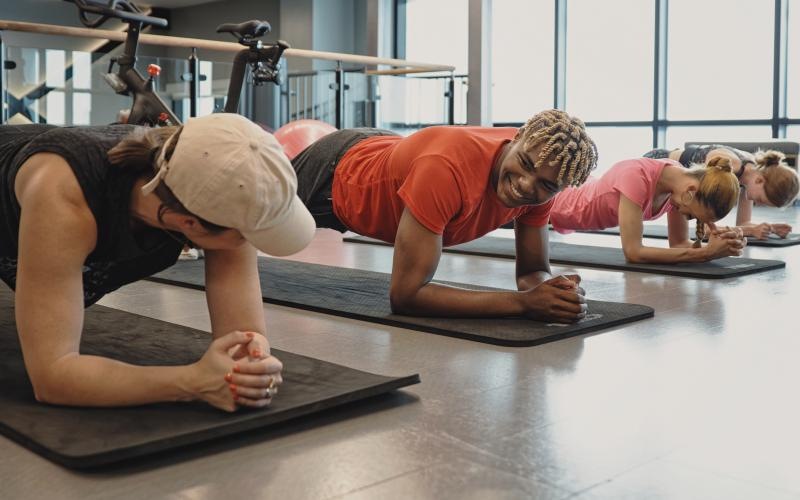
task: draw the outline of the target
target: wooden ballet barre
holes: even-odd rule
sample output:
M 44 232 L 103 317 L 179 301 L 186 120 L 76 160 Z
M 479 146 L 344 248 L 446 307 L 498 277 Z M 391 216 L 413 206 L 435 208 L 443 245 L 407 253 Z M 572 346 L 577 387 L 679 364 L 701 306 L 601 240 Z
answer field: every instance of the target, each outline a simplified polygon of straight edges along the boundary
M 418 62 L 388 58 L 289 48 L 283 54 L 287 57 L 309 58 L 370 65 L 383 65 L 398 68 L 393 70 L 374 70 L 380 74 L 396 74 L 445 71 L 455 71 L 454 66 Z M 35 33 L 49 35 L 104 39 L 114 41 L 125 42 L 127 32 L 74 27 L 69 27 L 45 24 L 0 20 L 0 30 Z M 141 33 L 138 40 L 141 44 L 235 52 L 243 50 L 243 46 L 234 42 L 215 41 L 202 39 L 148 34 Z M 381 71 L 397 71 L 397 73 L 379 73 Z
M 369 70 L 365 70 L 364 73 L 370 75 L 401 75 L 415 73 L 426 73 L 434 71 L 448 71 L 452 72 L 454 70 L 434 70 L 419 68 L 396 68 L 394 69 L 385 69 Z

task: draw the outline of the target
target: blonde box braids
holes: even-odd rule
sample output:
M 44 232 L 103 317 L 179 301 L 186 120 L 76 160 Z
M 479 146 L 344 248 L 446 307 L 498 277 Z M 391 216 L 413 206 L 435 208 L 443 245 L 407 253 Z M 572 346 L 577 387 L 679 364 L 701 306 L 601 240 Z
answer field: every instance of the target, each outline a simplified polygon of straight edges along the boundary
M 587 134 L 584 123 L 579 119 L 559 110 L 552 109 L 538 113 L 531 118 L 518 130 L 514 140 L 521 140 L 525 150 L 529 151 L 538 146 L 542 146 L 537 163 L 546 162 L 551 166 L 561 165 L 557 181 L 561 185 L 578 186 L 584 182 L 596 165 L 598 156 L 595 143 Z

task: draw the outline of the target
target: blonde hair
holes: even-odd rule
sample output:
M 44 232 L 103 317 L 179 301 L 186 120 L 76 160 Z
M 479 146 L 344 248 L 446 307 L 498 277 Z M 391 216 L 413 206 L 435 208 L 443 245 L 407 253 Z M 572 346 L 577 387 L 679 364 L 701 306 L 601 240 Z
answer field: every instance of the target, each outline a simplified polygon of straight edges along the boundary
M 714 157 L 705 165 L 693 165 L 686 173 L 699 180 L 699 185 L 694 198 L 701 204 L 712 211 L 717 220 L 726 216 L 737 203 L 740 189 L 738 180 L 732 172 L 730 159 L 725 157 Z M 693 246 L 698 248 L 705 235 L 705 222 L 698 219 L 696 227 L 696 239 Z
M 577 186 L 583 183 L 597 164 L 597 149 L 595 143 L 587 134 L 584 123 L 576 117 L 572 117 L 563 111 L 553 109 L 541 112 L 533 116 L 518 130 L 514 140 L 521 140 L 525 150 L 529 151 L 539 145 L 543 146 L 538 156 L 538 162 L 546 162 L 551 166 L 561 165 L 557 180 L 558 184 Z
M 781 152 L 773 150 L 763 151 L 759 150 L 755 153 L 756 171 L 764 177 L 764 190 L 768 200 L 776 207 L 785 207 L 793 203 L 797 197 L 800 190 L 800 183 L 797 172 L 788 165 L 785 161 L 785 155 Z
M 175 140 L 170 141 L 164 156 L 167 160 L 171 158 L 183 130 L 182 126 L 157 127 L 159 128 L 138 127 L 107 152 L 110 163 L 149 180 L 154 177 L 156 170 L 156 160 L 160 154 L 165 142 L 175 134 Z M 167 210 L 196 217 L 202 226 L 211 233 L 219 233 L 229 228 L 214 224 L 188 211 L 164 182 L 160 182 L 154 192 L 162 202 L 157 213 L 157 219 L 163 224 L 163 217 Z

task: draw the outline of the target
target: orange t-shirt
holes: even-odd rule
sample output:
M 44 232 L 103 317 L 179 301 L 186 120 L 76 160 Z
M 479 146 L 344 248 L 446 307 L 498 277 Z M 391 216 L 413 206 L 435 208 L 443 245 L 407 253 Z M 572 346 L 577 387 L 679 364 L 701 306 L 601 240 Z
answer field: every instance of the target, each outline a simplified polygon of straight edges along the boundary
M 552 202 L 509 209 L 500 202 L 490 180 L 491 169 L 503 146 L 514 138 L 516 128 L 452 127 L 442 126 L 425 128 L 407 137 L 393 136 L 380 136 L 364 139 L 347 151 L 336 167 L 332 190 L 333 206 L 336 216 L 350 229 L 360 234 L 394 243 L 402 211 L 407 207 L 415 218 L 429 230 L 442 236 L 444 247 L 473 240 L 515 219 L 522 224 L 540 227 L 547 223 Z

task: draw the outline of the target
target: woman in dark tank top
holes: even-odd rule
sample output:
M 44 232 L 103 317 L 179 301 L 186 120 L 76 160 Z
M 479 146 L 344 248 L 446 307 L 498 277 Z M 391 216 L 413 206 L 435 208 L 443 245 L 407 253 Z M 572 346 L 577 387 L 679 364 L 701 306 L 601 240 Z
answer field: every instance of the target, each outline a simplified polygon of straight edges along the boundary
M 742 229 L 745 236 L 766 239 L 771 233 L 785 239 L 792 231 L 792 226 L 785 223 L 752 223 L 752 205 L 777 207 L 781 208 L 791 205 L 797 197 L 800 190 L 800 182 L 796 171 L 785 162 L 785 155 L 778 151 L 759 151 L 753 154 L 727 146 L 715 144 L 688 146 L 686 149 L 653 149 L 642 156 L 650 158 L 667 158 L 677 161 L 687 168 L 694 164 L 705 164 L 717 157 L 728 158 L 731 162 L 732 170 L 739 180 L 742 188 L 737 209 L 736 225 Z
M 229 412 L 243 406 L 269 405 L 281 382 L 282 364 L 269 352 L 256 259 L 257 251 L 284 256 L 302 249 L 314 235 L 314 220 L 296 196 L 296 175 L 276 139 L 240 115 L 218 114 L 189 120 L 184 126 L 147 129 L 125 125 L 97 127 L 57 127 L 44 125 L 0 126 L 0 278 L 15 291 L 17 326 L 28 372 L 37 400 L 54 404 L 85 406 L 124 406 L 168 401 L 201 400 Z M 83 309 L 109 292 L 173 265 L 186 241 L 206 250 L 207 291 L 214 338 L 202 359 L 190 365 L 167 367 L 129 365 L 105 358 L 79 354 Z

